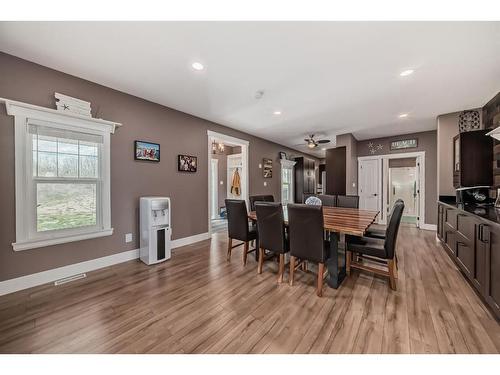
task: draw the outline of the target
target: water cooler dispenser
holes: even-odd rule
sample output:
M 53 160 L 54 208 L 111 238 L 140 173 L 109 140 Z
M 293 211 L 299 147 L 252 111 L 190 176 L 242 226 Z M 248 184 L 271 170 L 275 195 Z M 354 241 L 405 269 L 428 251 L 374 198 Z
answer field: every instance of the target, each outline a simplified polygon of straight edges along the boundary
M 171 213 L 170 198 L 166 197 L 140 197 L 140 259 L 145 263 L 149 265 L 161 262 L 171 258 Z

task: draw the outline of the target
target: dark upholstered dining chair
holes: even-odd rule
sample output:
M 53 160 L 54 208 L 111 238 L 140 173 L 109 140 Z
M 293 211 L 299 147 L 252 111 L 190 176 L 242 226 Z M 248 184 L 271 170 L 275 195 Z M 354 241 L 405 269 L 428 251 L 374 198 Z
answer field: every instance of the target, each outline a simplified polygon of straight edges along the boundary
M 349 208 L 359 208 L 359 196 L 353 195 L 338 195 L 337 198 L 337 205 L 338 207 Z
M 263 202 L 256 202 L 255 207 L 259 237 L 259 253 L 258 274 L 262 273 L 263 264 L 265 255 L 265 250 L 269 251 L 279 256 L 278 283 L 282 283 L 285 265 L 284 255 L 289 251 L 288 241 L 285 230 L 283 211 L 281 203 Z
M 256 228 L 249 225 L 248 215 L 245 200 L 226 199 L 225 202 L 227 212 L 228 226 L 228 241 L 227 260 L 230 261 L 232 249 L 243 244 L 244 245 L 243 256 L 243 264 L 246 265 L 247 259 L 247 254 L 256 250 L 256 249 L 249 250 L 249 243 L 252 241 L 257 239 L 257 232 Z M 234 246 L 232 244 L 232 240 L 239 240 L 243 242 Z
M 396 285 L 395 252 L 397 237 L 404 207 L 404 201 L 396 202 L 387 228 L 385 240 L 371 237 L 357 237 L 346 235 L 346 242 L 347 249 L 346 260 L 346 269 L 348 275 L 352 268 L 369 271 L 389 278 L 391 289 L 396 290 Z M 380 263 L 387 264 L 387 271 L 369 266 L 352 259 L 352 253 L 356 253 L 359 256 Z
M 250 207 L 250 211 L 255 211 L 255 203 L 258 202 L 274 202 L 274 196 L 272 195 L 256 195 L 254 196 L 250 196 L 249 199 Z
M 386 233 L 387 229 L 385 227 L 384 229 L 374 228 L 369 227 L 365 234 L 366 237 L 371 237 L 381 239 L 385 239 L 386 237 Z M 394 213 L 395 205 L 393 205 L 393 207 L 389 216 L 389 218 L 392 217 L 393 213 Z M 404 203 L 402 199 L 398 199 L 395 203 L 399 202 L 403 202 Z
M 325 267 L 325 263 L 328 258 L 329 250 L 329 242 L 324 240 L 324 228 L 322 206 L 314 206 L 299 204 L 287 204 L 288 214 L 289 233 L 290 251 L 290 285 L 294 284 L 294 271 L 302 262 L 307 261 L 313 262 L 318 264 L 317 284 L 317 295 L 322 297 L 322 291 Z M 296 265 L 296 260 L 300 263 Z
M 331 207 L 335 207 L 337 204 L 337 199 L 336 195 L 332 195 L 320 194 L 316 196 L 321 200 L 323 206 Z

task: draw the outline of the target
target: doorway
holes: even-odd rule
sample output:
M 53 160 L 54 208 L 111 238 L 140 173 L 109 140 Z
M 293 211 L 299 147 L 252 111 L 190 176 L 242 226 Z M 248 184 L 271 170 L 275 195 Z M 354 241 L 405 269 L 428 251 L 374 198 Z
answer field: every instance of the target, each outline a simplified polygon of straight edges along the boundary
M 243 199 L 248 203 L 248 141 L 247 141 L 211 131 L 208 131 L 208 222 L 208 228 L 210 236 L 219 232 L 225 232 L 227 229 L 227 219 L 225 207 L 225 199 Z M 240 189 L 236 190 L 231 188 L 236 173 L 240 180 Z
M 418 196 L 417 165 L 416 158 L 406 158 L 402 159 L 393 159 L 389 160 L 388 190 L 388 208 L 390 213 L 397 199 L 402 199 L 405 203 L 405 207 L 403 213 L 402 222 L 416 225 L 417 223 L 419 205 Z

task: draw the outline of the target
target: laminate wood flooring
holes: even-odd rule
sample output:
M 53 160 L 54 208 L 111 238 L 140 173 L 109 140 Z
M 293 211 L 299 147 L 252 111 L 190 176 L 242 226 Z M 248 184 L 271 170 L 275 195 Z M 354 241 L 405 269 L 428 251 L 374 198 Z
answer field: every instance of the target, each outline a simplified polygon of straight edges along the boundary
M 315 274 L 297 271 L 295 285 L 277 284 L 277 262 L 264 262 L 263 274 L 259 275 L 254 257 L 250 257 L 246 267 L 242 266 L 241 247 L 234 249 L 231 262 L 226 262 L 227 235 L 223 232 L 216 233 L 212 239 L 174 250 L 171 260 L 155 266 L 147 266 L 137 260 L 90 272 L 87 278 L 60 286 L 46 285 L 0 297 L 0 353 L 500 353 L 500 326 L 435 239 L 435 233 L 402 226 L 397 247 L 399 268 L 396 291 L 390 290 L 387 280 L 365 272 L 353 271 L 337 291 L 325 285 L 323 298 L 315 296 Z M 284 278 L 288 282 L 288 269 Z

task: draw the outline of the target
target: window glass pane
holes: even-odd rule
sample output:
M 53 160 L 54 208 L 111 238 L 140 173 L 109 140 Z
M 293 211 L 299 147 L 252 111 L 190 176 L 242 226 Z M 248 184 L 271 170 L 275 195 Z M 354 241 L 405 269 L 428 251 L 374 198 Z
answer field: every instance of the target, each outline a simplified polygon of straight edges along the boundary
M 49 152 L 44 152 L 38 151 L 38 176 L 43 177 L 53 177 L 57 176 L 57 154 Z
M 38 150 L 41 151 L 53 152 L 57 152 L 57 139 L 53 137 L 45 136 L 38 136 Z
M 62 154 L 58 154 L 58 177 L 78 177 L 78 155 Z
M 86 155 L 93 156 L 97 156 L 97 145 L 94 143 L 80 141 L 79 148 L 80 155 Z
M 98 177 L 97 162 L 98 161 L 97 157 L 93 156 L 80 156 L 80 177 L 85 178 L 96 178 Z
M 34 151 L 32 153 L 32 164 L 33 176 L 36 176 L 37 174 L 37 163 L 38 159 L 37 157 L 37 153 L 38 152 Z
M 74 154 L 77 155 L 78 153 L 78 141 L 76 140 L 62 139 L 58 139 L 58 153 Z
M 96 184 L 45 183 L 37 183 L 36 192 L 37 202 L 37 231 L 44 231 L 65 229 L 96 225 L 97 220 L 96 209 Z

